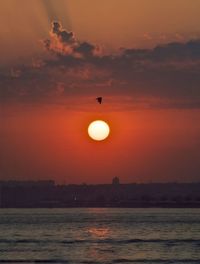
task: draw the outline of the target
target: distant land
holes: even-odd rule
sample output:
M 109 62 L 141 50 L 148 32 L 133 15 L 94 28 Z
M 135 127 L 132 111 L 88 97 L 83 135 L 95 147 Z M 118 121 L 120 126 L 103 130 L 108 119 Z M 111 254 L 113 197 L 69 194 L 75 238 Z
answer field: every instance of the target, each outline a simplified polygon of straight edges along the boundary
M 200 183 L 146 183 L 140 184 L 136 183 L 128 184 L 120 184 L 119 180 L 116 176 L 111 184 L 90 185 L 86 184 L 76 185 L 72 184 L 68 185 L 56 185 L 54 181 L 0 181 L 0 208 L 55 208 L 88 207 L 99 207 L 144 208 L 152 207 L 169 208 L 200 208 Z

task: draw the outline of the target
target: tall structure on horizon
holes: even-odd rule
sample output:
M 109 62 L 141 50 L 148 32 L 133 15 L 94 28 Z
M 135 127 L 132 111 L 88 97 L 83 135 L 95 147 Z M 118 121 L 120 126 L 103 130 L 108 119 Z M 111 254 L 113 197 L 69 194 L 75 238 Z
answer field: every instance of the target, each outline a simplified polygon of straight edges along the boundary
M 118 177 L 114 177 L 112 180 L 112 185 L 119 185 L 120 183 L 120 181 Z

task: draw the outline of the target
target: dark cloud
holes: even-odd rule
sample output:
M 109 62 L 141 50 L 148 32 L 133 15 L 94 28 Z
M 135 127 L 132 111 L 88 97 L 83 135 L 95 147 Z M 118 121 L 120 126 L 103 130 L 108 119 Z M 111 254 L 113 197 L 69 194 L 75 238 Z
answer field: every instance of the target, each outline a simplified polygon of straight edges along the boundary
M 84 57 L 90 57 L 94 56 L 96 48 L 95 46 L 87 42 L 82 42 L 84 43 L 80 43 L 75 49 L 75 52 L 77 52 L 84 55 Z
M 154 61 L 161 61 L 176 60 L 195 59 L 195 60 L 200 58 L 200 40 L 192 40 L 185 43 L 174 42 L 159 46 L 158 46 L 151 50 L 145 49 L 126 49 L 124 50 L 124 54 L 127 58 L 138 59 L 142 59 Z
M 74 33 L 63 28 L 60 22 L 54 21 L 51 28 L 49 39 L 43 41 L 45 48 L 49 53 L 49 58 L 41 60 L 37 67 L 33 65 L 19 67 L 10 71 L 8 75 L 0 74 L 0 86 L 1 100 L 6 100 L 10 98 L 16 98 L 22 100 L 35 100 L 41 101 L 44 97 L 47 101 L 51 99 L 56 101 L 63 100 L 69 96 L 77 95 L 90 95 L 101 94 L 109 96 L 121 96 L 133 98 L 130 107 L 135 107 L 134 100 L 145 100 L 145 106 L 152 108 L 200 108 L 200 40 L 193 40 L 183 43 L 179 42 L 167 44 L 150 49 L 121 49 L 117 55 L 105 55 L 99 52 L 99 48 L 94 44 L 87 41 L 81 41 L 76 38 Z
M 55 21 L 55 22 L 52 23 L 52 33 L 55 34 L 60 41 L 60 42 L 68 44 L 72 43 L 71 44 L 75 42 L 75 40 L 72 32 L 67 32 L 67 31 L 62 29 L 62 27 L 60 23 Z

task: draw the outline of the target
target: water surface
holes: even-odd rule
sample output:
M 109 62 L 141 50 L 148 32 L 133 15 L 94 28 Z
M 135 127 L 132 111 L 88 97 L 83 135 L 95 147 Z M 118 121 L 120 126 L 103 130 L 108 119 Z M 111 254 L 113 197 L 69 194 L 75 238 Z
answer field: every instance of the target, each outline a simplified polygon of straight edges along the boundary
M 0 263 L 70 263 L 74 264 L 85 263 L 100 263 L 104 264 L 111 263 L 147 263 L 151 264 L 158 263 L 176 264 L 189 263 L 200 263 L 200 209 L 110 209 L 112 208 L 100 209 L 77 208 L 75 209 L 0 209 Z

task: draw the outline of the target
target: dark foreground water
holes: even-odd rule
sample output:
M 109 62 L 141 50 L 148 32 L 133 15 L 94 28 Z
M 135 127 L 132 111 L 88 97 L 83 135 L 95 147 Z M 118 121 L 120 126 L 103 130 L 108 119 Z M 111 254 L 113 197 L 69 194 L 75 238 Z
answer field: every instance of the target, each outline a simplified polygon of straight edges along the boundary
M 178 263 L 200 263 L 200 209 L 109 209 L 0 209 L 0 263 L 95 263 L 139 263 Z

